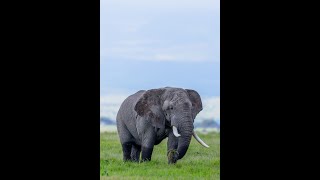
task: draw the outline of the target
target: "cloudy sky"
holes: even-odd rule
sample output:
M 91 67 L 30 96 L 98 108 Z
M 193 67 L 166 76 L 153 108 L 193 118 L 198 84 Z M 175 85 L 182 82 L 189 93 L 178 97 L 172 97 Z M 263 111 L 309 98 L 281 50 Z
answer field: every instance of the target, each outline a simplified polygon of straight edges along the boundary
M 149 89 L 169 86 L 187 88 L 196 90 L 201 95 L 203 102 L 204 110 L 198 114 L 197 119 L 201 120 L 205 118 L 213 118 L 219 122 L 220 120 L 220 4 L 219 0 L 156 0 L 152 1 L 142 0 L 100 0 L 100 35 L 101 39 L 100 46 L 100 96 L 101 101 L 100 115 L 114 119 L 120 104 L 127 96 L 141 89 Z

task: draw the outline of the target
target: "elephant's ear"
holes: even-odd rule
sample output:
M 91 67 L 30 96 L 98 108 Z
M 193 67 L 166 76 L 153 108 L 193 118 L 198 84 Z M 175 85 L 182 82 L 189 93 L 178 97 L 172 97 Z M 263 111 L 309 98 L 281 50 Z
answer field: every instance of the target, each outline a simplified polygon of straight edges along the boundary
M 151 121 L 151 125 L 156 128 L 164 128 L 165 124 L 165 117 L 160 107 L 160 106 L 156 105 L 158 106 L 153 106 L 151 107 L 151 111 L 148 115 Z
M 150 112 L 152 106 L 160 106 L 161 104 L 160 96 L 161 96 L 164 90 L 162 89 L 153 89 L 146 91 L 138 100 L 134 108 L 134 109 L 137 113 L 139 116 L 143 116 Z
M 185 89 L 187 92 L 189 96 L 190 100 L 192 104 L 192 110 L 193 118 L 195 118 L 198 113 L 203 109 L 202 104 L 201 98 L 199 94 L 196 91 L 188 89 Z
M 153 126 L 157 127 L 162 126 L 162 124 L 166 121 L 163 121 L 161 117 L 164 117 L 161 110 L 161 98 L 160 98 L 165 89 L 153 89 L 146 91 L 140 98 L 137 102 L 134 108 L 134 109 L 140 117 L 141 116 L 148 116 L 151 118 Z

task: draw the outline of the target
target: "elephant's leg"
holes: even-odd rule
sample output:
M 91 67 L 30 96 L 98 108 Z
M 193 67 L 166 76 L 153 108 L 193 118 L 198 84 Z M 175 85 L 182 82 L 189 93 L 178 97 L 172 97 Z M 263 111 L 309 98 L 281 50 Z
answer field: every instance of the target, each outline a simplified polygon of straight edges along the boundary
M 175 164 L 178 159 L 179 155 L 177 150 L 178 144 L 178 138 L 174 136 L 173 131 L 172 133 L 172 128 L 168 135 L 167 148 L 168 163 L 171 164 Z
M 150 161 L 151 159 L 152 154 L 154 145 L 155 144 L 156 136 L 155 132 L 151 129 L 146 132 L 145 133 L 142 138 L 142 152 L 141 157 L 142 161 Z
M 153 147 L 142 147 L 142 153 L 141 157 L 142 161 L 151 161 L 152 151 L 153 153 Z
M 136 144 L 133 144 L 131 152 L 131 157 L 132 161 L 139 162 L 140 158 L 141 148 L 141 146 Z
M 151 161 L 151 158 L 153 150 L 153 146 L 151 147 L 142 147 L 142 158 L 141 156 L 142 161 Z
M 132 143 L 130 142 L 126 143 L 124 143 L 122 144 L 123 156 L 123 160 L 126 161 L 130 161 L 132 160 L 131 157 Z
M 120 139 L 120 141 L 122 146 L 123 156 L 123 160 L 125 161 L 129 161 L 131 160 L 131 156 L 132 146 L 134 142 L 134 138 L 126 127 L 122 122 L 123 121 L 118 121 L 118 132 Z

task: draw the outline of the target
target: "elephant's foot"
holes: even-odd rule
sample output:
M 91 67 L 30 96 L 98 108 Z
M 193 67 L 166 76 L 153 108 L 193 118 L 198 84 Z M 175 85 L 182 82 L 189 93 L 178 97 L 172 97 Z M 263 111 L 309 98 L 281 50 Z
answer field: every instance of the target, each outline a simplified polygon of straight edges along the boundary
M 142 147 L 141 158 L 141 162 L 147 161 L 151 161 L 152 154 L 153 150 L 153 146 L 152 148 Z
M 168 158 L 168 164 L 175 164 L 177 162 L 179 155 L 178 151 L 174 149 L 170 149 L 172 150 L 169 150 L 167 154 Z

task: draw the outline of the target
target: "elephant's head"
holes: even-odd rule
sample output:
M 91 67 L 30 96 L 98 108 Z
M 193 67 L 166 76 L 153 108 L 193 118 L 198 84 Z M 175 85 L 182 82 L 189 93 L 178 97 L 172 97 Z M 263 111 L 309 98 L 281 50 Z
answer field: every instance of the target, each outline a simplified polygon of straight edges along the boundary
M 167 88 L 154 89 L 146 91 L 138 101 L 135 107 L 135 111 L 141 116 L 155 112 L 153 109 L 156 107 L 161 110 L 162 115 L 157 115 L 157 117 L 165 116 L 164 120 L 157 119 L 152 122 L 154 127 L 159 127 L 164 125 L 166 123 L 164 121 L 171 126 L 173 134 L 177 137 L 178 145 L 177 149 L 178 153 L 178 159 L 180 159 L 186 154 L 191 140 L 192 134 L 198 142 L 204 146 L 209 148 L 197 135 L 194 131 L 193 123 L 196 116 L 202 109 L 202 104 L 200 96 L 196 91 L 188 89 L 175 88 L 165 87 Z

